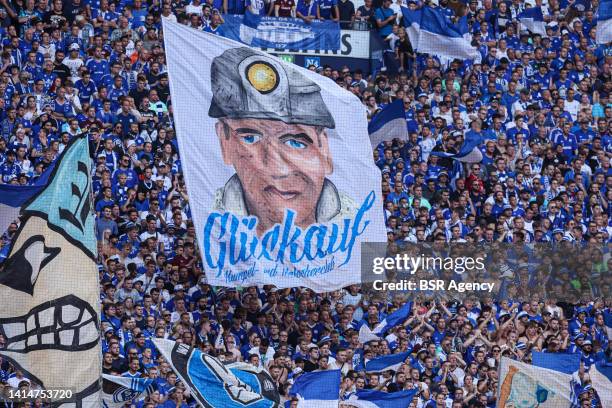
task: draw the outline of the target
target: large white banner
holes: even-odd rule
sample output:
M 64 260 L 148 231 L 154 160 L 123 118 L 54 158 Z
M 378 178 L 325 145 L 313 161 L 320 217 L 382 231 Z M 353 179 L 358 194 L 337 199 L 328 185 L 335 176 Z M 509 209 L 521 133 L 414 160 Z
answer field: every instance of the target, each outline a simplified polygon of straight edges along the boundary
M 332 290 L 360 281 L 360 242 L 386 241 L 380 190 L 380 173 L 373 162 L 364 107 L 357 98 L 326 78 L 239 43 L 163 20 L 173 109 L 183 167 L 203 261 L 209 283 L 222 286 L 238 286 L 271 284 L 281 287 L 307 286 L 319 292 Z
M 97 257 L 97 244 L 94 232 L 94 218 L 91 212 L 91 162 L 87 136 L 79 136 L 71 141 L 57 161 L 47 184 L 20 207 L 21 224 L 8 251 L 8 256 L 0 265 L 0 333 L 5 341 L 0 350 L 0 357 L 14 366 L 16 372 L 21 372 L 38 391 L 31 395 L 4 393 L 10 399 L 48 399 L 56 408 L 100 408 L 99 388 L 102 369 L 100 339 L 99 274 L 95 261 Z
M 500 365 L 497 408 L 526 408 L 530 407 L 553 408 L 573 406 L 572 388 L 579 384 L 579 378 L 556 371 L 516 361 L 503 356 Z

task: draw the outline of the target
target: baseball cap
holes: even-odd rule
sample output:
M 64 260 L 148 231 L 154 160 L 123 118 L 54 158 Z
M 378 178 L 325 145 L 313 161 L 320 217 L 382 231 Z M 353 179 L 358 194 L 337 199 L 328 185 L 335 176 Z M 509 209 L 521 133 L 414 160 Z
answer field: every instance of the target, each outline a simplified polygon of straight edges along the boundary
M 80 48 L 78 44 L 77 43 L 73 43 L 69 46 L 69 50 L 71 51 L 76 50 L 76 51 L 80 50 Z
M 318 343 L 319 347 L 329 342 L 331 342 L 331 337 L 329 336 L 323 336 L 319 341 Z

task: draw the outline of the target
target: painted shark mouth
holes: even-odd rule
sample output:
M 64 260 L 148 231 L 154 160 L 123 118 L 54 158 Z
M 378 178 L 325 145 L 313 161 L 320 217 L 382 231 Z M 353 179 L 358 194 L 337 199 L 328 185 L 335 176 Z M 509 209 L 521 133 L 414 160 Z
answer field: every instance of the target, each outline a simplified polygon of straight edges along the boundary
M 23 316 L 0 319 L 0 334 L 3 334 L 7 341 L 6 346 L 4 350 L 17 353 L 28 353 L 33 351 L 50 349 L 74 352 L 90 349 L 99 343 L 99 327 L 95 311 L 90 304 L 73 295 L 68 295 L 49 302 L 44 303 L 33 308 L 30 312 Z

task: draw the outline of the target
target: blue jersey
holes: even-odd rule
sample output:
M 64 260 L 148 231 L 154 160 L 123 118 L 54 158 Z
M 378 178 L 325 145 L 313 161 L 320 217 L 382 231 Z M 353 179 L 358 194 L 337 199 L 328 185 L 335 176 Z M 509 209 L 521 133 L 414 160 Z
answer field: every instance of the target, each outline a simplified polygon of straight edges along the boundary
M 562 145 L 564 154 L 571 159 L 574 155 L 574 153 L 578 146 L 576 138 L 574 134 L 570 133 L 566 136 L 562 133 L 555 139 L 555 144 Z
M 213 28 L 209 25 L 205 27 L 203 31 L 216 35 L 220 36 L 224 36 L 224 34 L 223 30 L 221 26 L 217 26 L 216 28 Z
M 95 59 L 91 59 L 85 64 L 91 75 L 91 79 L 97 84 L 99 85 L 104 77 L 104 76 L 109 74 L 109 65 L 108 61 L 104 60 L 96 61 Z
M 10 179 L 14 176 L 18 176 L 20 174 L 21 170 L 20 166 L 15 163 L 10 163 L 6 162 L 0 166 L 0 174 L 4 183 L 9 183 Z
M 297 5 L 296 9 L 296 13 L 298 12 L 304 17 L 310 16 L 314 16 L 316 19 L 317 13 L 317 0 L 310 0 L 310 2 L 308 5 L 304 0 L 300 0 Z
M 44 83 L 44 92 L 48 92 L 49 88 L 52 86 L 53 82 L 57 76 L 57 74 L 53 72 L 50 73 L 42 72 L 39 77 L 39 79 L 42 79 Z
M 75 87 L 79 93 L 79 99 L 82 105 L 84 102 L 90 103 L 92 98 L 94 94 L 97 90 L 95 84 L 91 79 L 86 85 L 82 79 L 76 80 Z
M 63 103 L 58 102 L 57 100 L 58 99 L 54 100 L 54 106 L 53 108 L 54 112 L 55 112 L 64 116 L 67 118 L 75 116 L 71 105 L 67 100 Z
M 119 102 L 121 97 L 126 95 L 127 93 L 124 88 L 115 88 L 114 86 L 108 89 L 108 98 L 111 102 L 112 106 L 116 106 L 117 107 L 119 106 Z
M 332 8 L 333 8 L 338 5 L 337 4 L 337 0 L 320 0 L 319 3 L 319 10 L 321 18 L 327 19 L 331 19 L 335 15 L 332 15 Z M 392 14 L 393 12 L 391 9 L 387 9 L 390 10 Z

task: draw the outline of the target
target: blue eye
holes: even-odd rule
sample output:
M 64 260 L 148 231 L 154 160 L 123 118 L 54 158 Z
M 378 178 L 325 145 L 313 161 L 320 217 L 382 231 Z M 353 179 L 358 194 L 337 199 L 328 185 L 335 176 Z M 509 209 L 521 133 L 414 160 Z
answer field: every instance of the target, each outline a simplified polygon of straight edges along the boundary
M 255 144 L 262 138 L 258 135 L 248 134 L 250 135 L 242 136 L 242 141 L 247 144 Z
M 288 146 L 295 149 L 304 149 L 308 146 L 306 144 L 297 140 L 293 139 L 289 139 L 284 142 L 287 146 Z

